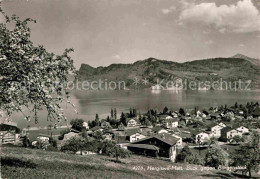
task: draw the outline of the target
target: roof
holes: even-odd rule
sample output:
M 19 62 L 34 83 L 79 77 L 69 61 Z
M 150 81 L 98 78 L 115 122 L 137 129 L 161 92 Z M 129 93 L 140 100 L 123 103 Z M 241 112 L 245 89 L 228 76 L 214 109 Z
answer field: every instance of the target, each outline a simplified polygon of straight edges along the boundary
M 169 134 L 165 133 L 161 134 L 159 134 L 149 137 L 141 139 L 135 142 L 132 143 L 136 144 L 134 143 L 140 143 L 140 142 L 154 138 L 156 138 L 156 139 L 168 144 L 169 145 L 171 146 L 176 144 L 179 140 L 179 138 L 174 137 Z
M 96 126 L 94 127 L 89 130 L 96 131 L 102 128 L 100 126 Z
M 152 128 L 153 133 L 154 132 L 157 132 L 163 129 L 165 129 L 159 126 L 156 126 Z
M 81 132 L 75 129 L 71 128 L 70 131 L 71 132 L 79 133 Z
M 151 150 L 159 150 L 159 148 L 153 145 L 145 144 L 128 144 L 127 147 L 139 148 Z
M 11 126 L 17 127 L 17 123 L 10 121 L 4 121 L 0 124 L 3 124 Z
M 229 126 L 222 128 L 222 130 L 221 131 L 226 133 L 227 132 L 232 131 L 230 130 L 234 130 L 230 127 Z
M 140 133 L 140 129 L 138 128 L 134 128 L 132 129 L 126 129 L 125 132 L 126 136 L 130 136 L 137 133 Z
M 215 123 L 211 123 L 206 126 L 209 128 L 211 128 L 216 126 L 220 124 Z

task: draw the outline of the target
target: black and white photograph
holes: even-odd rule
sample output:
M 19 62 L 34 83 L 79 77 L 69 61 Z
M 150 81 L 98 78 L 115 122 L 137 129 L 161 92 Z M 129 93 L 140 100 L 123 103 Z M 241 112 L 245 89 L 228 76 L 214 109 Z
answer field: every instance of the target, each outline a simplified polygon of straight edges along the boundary
M 140 179 L 221 179 L 260 178 L 260 0 L 0 0 L 0 179 Z

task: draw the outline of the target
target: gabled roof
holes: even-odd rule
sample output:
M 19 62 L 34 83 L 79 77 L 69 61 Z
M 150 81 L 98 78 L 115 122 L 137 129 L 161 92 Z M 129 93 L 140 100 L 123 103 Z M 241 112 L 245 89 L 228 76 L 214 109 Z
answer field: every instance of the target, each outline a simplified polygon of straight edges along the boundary
M 171 134 L 164 133 L 163 134 L 159 134 L 149 137 L 141 139 L 135 142 L 132 143 L 134 144 L 138 143 L 154 138 L 163 142 L 171 146 L 175 145 L 180 139 L 170 135 Z
M 228 126 L 223 128 L 222 127 L 221 132 L 225 132 L 226 133 L 234 129 Z

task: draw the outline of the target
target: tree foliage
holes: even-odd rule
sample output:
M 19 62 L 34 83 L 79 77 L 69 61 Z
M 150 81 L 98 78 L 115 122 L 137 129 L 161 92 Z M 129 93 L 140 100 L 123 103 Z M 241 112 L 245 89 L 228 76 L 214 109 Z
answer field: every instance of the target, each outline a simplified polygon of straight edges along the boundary
M 253 133 L 250 142 L 246 145 L 242 146 L 233 153 L 231 157 L 233 161 L 232 165 L 235 166 L 246 166 L 246 168 L 248 172 L 250 177 L 251 177 L 251 174 L 252 170 L 256 171 L 256 173 L 259 169 L 260 162 L 260 158 L 259 139 L 259 134 L 255 133 Z
M 80 131 L 82 131 L 83 127 L 84 120 L 82 119 L 75 118 L 77 119 L 72 119 L 70 123 L 71 124 L 73 129 Z
M 0 7 L 0 11 L 5 17 L 5 22 L 0 24 L 0 106 L 0 110 L 4 111 L 9 116 L 15 111 L 22 112 L 27 120 L 30 120 L 33 115 L 37 124 L 38 121 L 38 111 L 44 108 L 48 110 L 48 119 L 56 119 L 60 120 L 65 118 L 60 103 L 64 100 L 69 98 L 69 94 L 67 89 L 68 74 L 75 73 L 75 69 L 73 65 L 73 61 L 69 55 L 69 53 L 73 51 L 73 49 L 66 49 L 62 55 L 56 55 L 47 51 L 42 45 L 36 46 L 33 43 L 30 39 L 31 30 L 27 24 L 31 22 L 37 22 L 29 18 L 22 20 L 15 15 L 8 17 Z M 25 112 L 26 108 L 30 113 Z
M 215 167 L 216 169 L 221 165 L 225 166 L 227 162 L 226 161 L 227 157 L 225 156 L 225 152 L 220 148 L 213 146 L 215 147 L 213 147 L 209 149 L 208 150 L 205 157 L 205 164 L 206 166 Z

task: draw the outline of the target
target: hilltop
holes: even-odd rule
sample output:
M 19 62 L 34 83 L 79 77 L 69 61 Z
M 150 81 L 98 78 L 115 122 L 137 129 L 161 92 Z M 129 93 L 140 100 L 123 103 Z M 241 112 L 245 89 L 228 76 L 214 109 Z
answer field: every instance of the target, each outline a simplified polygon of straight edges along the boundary
M 160 82 L 163 78 L 165 81 L 174 80 L 180 77 L 182 80 L 195 81 L 213 81 L 221 79 L 232 82 L 240 79 L 245 81 L 251 79 L 253 88 L 259 88 L 260 80 L 259 82 L 260 68 L 260 61 L 240 54 L 236 55 L 228 58 L 221 58 L 223 57 L 197 60 L 181 63 L 170 61 L 162 60 L 154 58 L 150 58 L 143 60 L 137 61 L 131 64 L 112 64 L 108 66 L 104 67 L 101 66 L 96 68 L 90 66 L 86 64 L 82 64 L 78 72 L 78 79 L 83 80 L 93 80 L 104 79 L 116 81 L 125 81 L 127 87 L 132 88 L 136 88 L 136 86 L 133 86 L 133 79 L 137 78 L 140 79 L 148 79 L 150 83 L 146 86 L 140 84 L 138 88 L 146 88 L 155 85 L 158 79 Z

